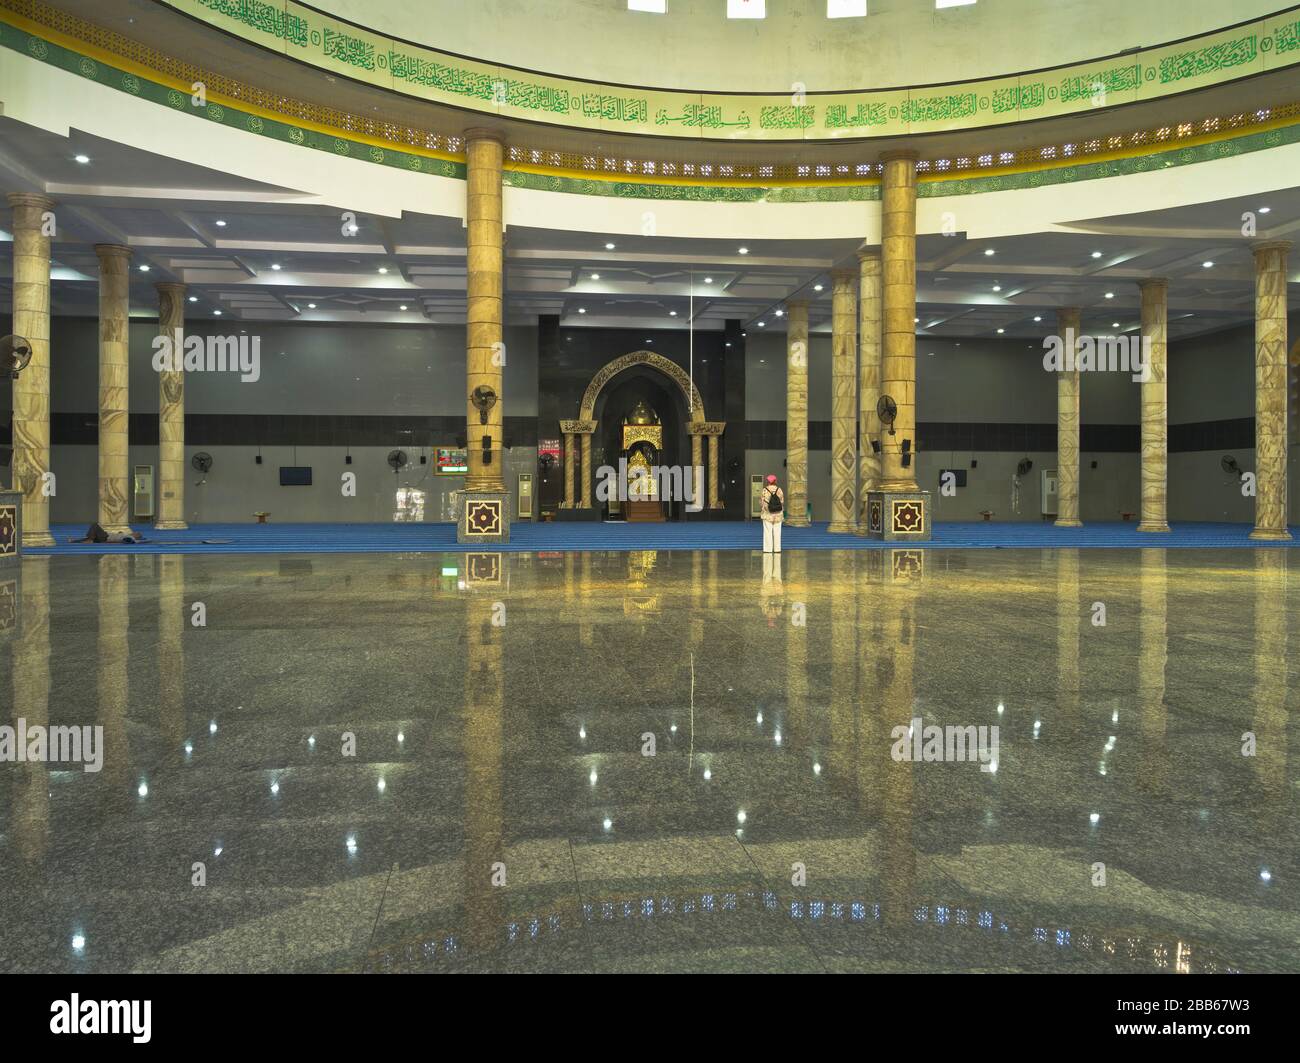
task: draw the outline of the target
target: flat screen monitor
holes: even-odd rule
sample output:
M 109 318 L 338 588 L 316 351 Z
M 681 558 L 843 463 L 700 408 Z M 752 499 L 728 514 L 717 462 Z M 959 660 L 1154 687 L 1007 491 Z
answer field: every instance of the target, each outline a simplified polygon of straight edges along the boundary
M 436 447 L 437 475 L 466 475 L 468 466 L 467 448 Z
M 312 486 L 312 467 L 280 467 L 280 486 Z

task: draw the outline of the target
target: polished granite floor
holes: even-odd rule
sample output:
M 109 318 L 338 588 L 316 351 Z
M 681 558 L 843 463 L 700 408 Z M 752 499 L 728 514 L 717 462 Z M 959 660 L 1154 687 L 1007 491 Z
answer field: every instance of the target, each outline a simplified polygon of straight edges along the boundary
M 1294 724 L 1300 662 L 1300 556 L 1289 550 L 920 550 L 790 552 L 776 563 L 750 552 L 35 557 L 0 575 L 0 725 L 101 725 L 103 767 L 0 761 L 0 971 L 1300 971 L 1300 744 Z M 892 730 L 916 718 L 925 726 L 999 727 L 994 764 L 894 760 Z

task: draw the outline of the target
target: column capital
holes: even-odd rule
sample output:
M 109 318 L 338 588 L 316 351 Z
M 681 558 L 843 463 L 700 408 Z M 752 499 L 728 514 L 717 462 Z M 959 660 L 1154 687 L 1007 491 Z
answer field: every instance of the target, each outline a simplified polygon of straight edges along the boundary
M 1167 289 L 1168 285 L 1168 279 L 1159 277 L 1141 279 L 1137 283 L 1140 290 L 1144 291 L 1149 288 L 1154 289 Z
M 830 274 L 833 285 L 842 285 L 847 286 L 852 284 L 858 280 L 858 270 L 849 268 L 838 268 L 832 270 Z
M 907 161 L 916 162 L 919 158 L 919 152 L 913 149 L 905 148 L 900 149 L 893 149 L 882 152 L 879 157 L 880 162 Z
M 1267 241 L 1259 242 L 1252 245 L 1252 252 L 1257 258 L 1260 254 L 1274 251 L 1289 252 L 1293 246 L 1292 241 L 1282 240 Z
M 101 262 L 110 259 L 118 258 L 129 259 L 133 254 L 132 249 L 124 245 L 110 244 L 95 244 L 94 249 Z
M 882 260 L 882 249 L 879 247 L 863 247 L 856 250 L 856 256 L 859 262 L 875 261 L 878 262 Z
M 17 193 L 9 193 L 6 198 L 11 207 L 27 206 L 42 209 L 51 209 L 56 205 L 53 199 L 41 193 L 30 193 L 21 192 Z
M 463 136 L 467 144 L 473 141 L 484 140 L 493 141 L 505 147 L 507 142 L 504 131 L 496 128 L 486 127 L 471 127 L 464 130 Z
M 597 423 L 595 420 L 561 420 L 560 425 L 562 434 L 587 435 L 593 434 L 596 429 Z
M 805 298 L 797 298 L 795 299 L 786 299 L 785 304 L 787 311 L 792 310 L 806 310 L 810 304 L 809 300 Z
M 187 289 L 187 285 L 181 282 L 166 281 L 155 283 L 155 288 L 160 294 L 165 293 L 183 295 Z

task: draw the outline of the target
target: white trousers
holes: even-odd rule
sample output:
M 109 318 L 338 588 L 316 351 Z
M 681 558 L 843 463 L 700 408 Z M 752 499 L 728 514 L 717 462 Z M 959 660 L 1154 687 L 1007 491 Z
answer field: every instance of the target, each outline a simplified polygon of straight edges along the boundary
M 782 522 L 763 520 L 763 553 L 779 553 L 781 549 L 781 534 Z

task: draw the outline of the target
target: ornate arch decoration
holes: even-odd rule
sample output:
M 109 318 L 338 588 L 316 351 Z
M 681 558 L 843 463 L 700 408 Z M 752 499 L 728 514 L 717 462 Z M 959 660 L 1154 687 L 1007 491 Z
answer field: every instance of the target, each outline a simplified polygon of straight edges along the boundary
M 593 420 L 595 404 L 603 387 L 616 375 L 634 366 L 646 365 L 659 371 L 670 378 L 680 389 L 691 413 L 690 425 L 707 420 L 701 394 L 685 370 L 666 357 L 649 351 L 635 351 L 614 359 L 599 370 L 592 378 L 583 396 L 580 411 L 580 419 L 588 421 Z

